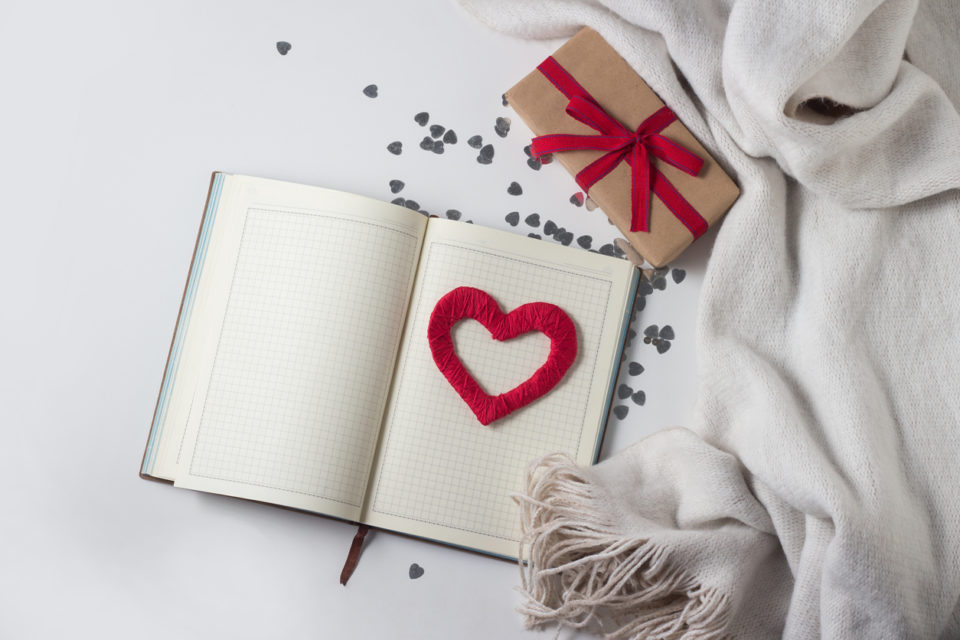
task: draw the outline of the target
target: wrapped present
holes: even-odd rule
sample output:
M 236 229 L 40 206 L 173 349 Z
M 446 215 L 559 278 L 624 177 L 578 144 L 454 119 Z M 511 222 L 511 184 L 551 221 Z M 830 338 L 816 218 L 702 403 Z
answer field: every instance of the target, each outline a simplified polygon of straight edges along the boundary
M 722 217 L 739 195 L 739 188 L 672 112 L 603 38 L 590 28 L 584 28 L 506 93 L 507 100 L 535 134 L 530 153 L 536 158 L 551 154 L 563 165 L 645 259 L 656 267 L 671 261 Z

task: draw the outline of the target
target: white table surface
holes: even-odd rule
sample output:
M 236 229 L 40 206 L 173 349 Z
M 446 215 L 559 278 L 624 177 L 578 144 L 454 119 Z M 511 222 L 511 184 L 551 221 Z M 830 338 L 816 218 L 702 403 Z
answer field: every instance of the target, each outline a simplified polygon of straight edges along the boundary
M 436 214 L 455 208 L 478 224 L 537 233 L 548 219 L 599 247 L 617 236 L 602 214 L 569 203 L 576 185 L 557 163 L 534 172 L 522 152 L 530 133 L 500 96 L 560 43 L 520 41 L 488 31 L 451 3 L 204 2 L 6 2 L 0 3 L 0 183 L 2 187 L 0 375 L 0 638 L 541 638 L 522 629 L 516 612 L 518 569 L 511 563 L 382 532 L 370 534 L 359 567 L 346 588 L 337 579 L 355 528 L 340 522 L 229 498 L 192 492 L 142 480 L 137 475 L 211 170 L 222 170 L 320 185 L 391 200 L 390 179 L 407 183 L 401 194 Z M 636 338 L 627 352 L 645 371 L 620 380 L 646 396 L 643 406 L 627 397 L 627 417 L 610 420 L 603 458 L 659 428 L 689 423 L 693 405 L 695 311 L 712 233 L 683 255 L 665 278 L 665 288 L 648 295 L 633 328 L 670 324 L 677 335 L 666 354 Z M 417 147 L 426 130 L 412 120 L 419 111 L 456 132 L 459 142 L 438 155 Z M 481 166 L 466 140 L 476 133 L 495 146 L 494 162 Z M 506 139 L 493 132 L 497 116 L 513 119 Z M 540 229 L 522 222 L 532 212 L 541 213 Z M 425 569 L 420 579 L 407 576 L 414 561 Z M 402 155 L 390 155 L 385 146 L 402 140 Z M 522 184 L 523 196 L 508 195 L 510 181 Z M 371 82 L 379 86 L 376 99 L 361 92 Z M 282 39 L 293 46 L 285 57 L 275 47 Z M 511 210 L 521 213 L 516 228 L 505 220 Z

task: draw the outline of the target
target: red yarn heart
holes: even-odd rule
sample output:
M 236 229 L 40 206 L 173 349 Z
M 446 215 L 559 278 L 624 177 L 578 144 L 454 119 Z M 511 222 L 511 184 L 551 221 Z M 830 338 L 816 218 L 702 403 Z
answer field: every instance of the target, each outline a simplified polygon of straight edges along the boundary
M 563 377 L 576 357 L 578 345 L 575 326 L 569 316 L 557 306 L 543 302 L 526 303 L 505 315 L 495 300 L 484 291 L 470 287 L 459 287 L 449 292 L 438 301 L 431 315 L 428 327 L 428 341 L 435 362 L 442 373 L 484 426 L 530 403 L 549 392 Z M 468 318 L 475 319 L 483 325 L 497 341 L 506 341 L 531 331 L 540 331 L 551 339 L 551 349 L 546 362 L 528 379 L 511 390 L 496 396 L 487 394 L 466 369 L 455 352 L 451 332 L 455 323 Z

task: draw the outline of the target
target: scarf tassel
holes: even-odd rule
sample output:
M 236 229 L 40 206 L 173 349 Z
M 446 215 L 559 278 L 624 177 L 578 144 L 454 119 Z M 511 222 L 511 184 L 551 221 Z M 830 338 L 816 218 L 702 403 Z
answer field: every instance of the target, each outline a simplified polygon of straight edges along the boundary
M 561 628 L 584 629 L 601 633 L 609 640 L 644 638 L 699 640 L 722 638 L 730 615 L 730 605 L 727 597 L 715 589 L 706 588 L 672 562 L 667 549 L 645 538 L 623 535 L 596 509 L 597 491 L 573 460 L 565 454 L 551 454 L 534 463 L 527 471 L 526 481 L 527 493 L 513 496 L 520 508 L 523 537 L 520 544 L 521 591 L 525 601 L 517 610 L 524 615 L 527 628 L 536 628 L 555 623 Z

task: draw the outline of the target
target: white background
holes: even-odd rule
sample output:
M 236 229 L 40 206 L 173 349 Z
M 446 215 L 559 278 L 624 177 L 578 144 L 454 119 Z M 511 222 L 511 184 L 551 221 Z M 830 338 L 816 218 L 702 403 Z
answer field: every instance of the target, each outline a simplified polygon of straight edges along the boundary
M 510 563 L 386 533 L 372 533 L 349 587 L 337 583 L 355 529 L 347 524 L 244 501 L 180 490 L 137 477 L 211 170 L 220 170 L 321 185 L 389 200 L 388 180 L 403 179 L 405 195 L 435 214 L 454 207 L 476 222 L 510 230 L 503 217 L 510 211 L 533 212 L 592 238 L 594 248 L 616 236 L 599 211 L 590 213 L 567 202 L 576 185 L 557 164 L 535 173 L 524 164 L 529 132 L 499 97 L 560 43 L 522 42 L 489 31 L 447 3 L 19 2 L 0 3 L 0 293 L 0 638 L 540 638 L 523 630 L 516 612 L 518 569 Z M 628 350 L 646 371 L 625 381 L 648 396 L 622 420 L 611 419 L 603 458 L 664 425 L 689 424 L 693 403 L 695 308 L 711 233 L 672 266 L 686 269 L 687 278 L 651 295 L 634 328 L 671 323 L 678 337 L 663 356 L 637 338 Z M 455 129 L 460 141 L 438 156 L 417 148 L 425 132 L 412 121 L 424 109 L 434 121 Z M 493 164 L 481 167 L 465 140 L 477 132 L 497 147 Z M 505 140 L 492 131 L 497 116 L 512 117 L 513 129 Z M 384 150 L 393 139 L 405 144 L 401 157 Z M 523 197 L 505 193 L 512 179 L 524 186 Z M 426 570 L 417 581 L 407 576 L 413 561 Z M 371 82 L 380 88 L 376 100 L 360 93 Z M 288 56 L 278 55 L 277 40 L 293 44 Z

